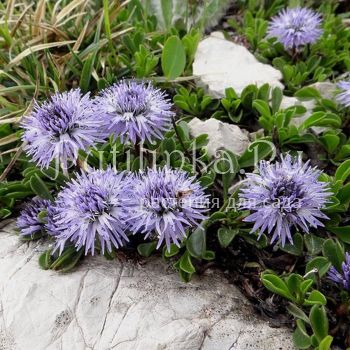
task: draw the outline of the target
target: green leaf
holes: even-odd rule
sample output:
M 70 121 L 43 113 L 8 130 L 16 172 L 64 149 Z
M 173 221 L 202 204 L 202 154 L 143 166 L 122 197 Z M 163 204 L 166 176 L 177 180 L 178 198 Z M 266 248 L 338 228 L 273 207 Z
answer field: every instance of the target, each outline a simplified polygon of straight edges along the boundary
M 322 250 L 322 246 L 324 241 L 324 239 L 314 235 L 315 234 L 306 234 L 304 237 L 304 239 L 305 245 L 309 253 L 314 256 L 315 255 L 319 254 Z
M 187 240 L 186 245 L 186 247 L 188 251 L 191 255 L 192 256 L 198 259 L 201 259 L 203 255 L 206 250 L 206 231 L 202 228 L 199 227 L 193 232 Z
M 48 222 L 47 221 L 47 210 L 43 210 L 41 211 L 40 211 L 38 215 L 37 216 L 37 217 L 39 221 L 39 222 L 44 223 Z
M 65 272 L 72 269 L 76 264 L 79 260 L 82 255 L 83 251 L 83 249 L 81 249 L 77 252 L 75 247 L 71 246 L 69 247 L 64 249 L 64 250 L 60 256 L 55 260 L 54 260 L 50 266 L 50 269 L 57 270 L 61 270 L 61 271 Z
M 180 259 L 180 266 L 179 264 L 180 269 L 186 272 L 187 273 L 192 274 L 196 271 L 192 263 L 191 258 L 191 257 L 188 251 L 186 251 L 182 256 Z
M 272 113 L 276 113 L 279 111 L 283 96 L 282 90 L 278 87 L 275 87 L 272 91 L 272 102 L 271 100 L 272 107 Z
M 180 76 L 183 72 L 185 68 L 186 64 L 186 56 L 185 49 L 181 40 L 176 36 L 171 36 L 166 40 L 163 50 L 161 60 L 162 69 L 164 74 L 168 80 L 173 80 Z
M 301 291 L 303 295 L 310 289 L 314 282 L 311 278 L 309 279 L 307 279 L 303 281 L 300 285 L 300 291 Z
M 6 218 L 12 214 L 12 213 L 9 209 L 3 208 L 1 209 L 0 210 L 0 218 L 4 219 L 5 218 Z
M 79 261 L 83 255 L 84 250 L 82 249 L 79 250 L 79 251 L 72 255 L 70 259 L 68 259 L 62 263 L 59 270 L 62 272 L 67 272 L 73 269 Z
M 217 221 L 222 220 L 227 218 L 227 213 L 223 212 L 215 212 L 209 217 L 209 221 L 212 223 Z
M 161 6 L 163 18 L 164 20 L 165 27 L 168 31 L 170 29 L 172 22 L 172 18 L 173 14 L 172 11 L 173 7 L 173 3 L 172 0 L 161 0 Z
M 337 154 L 336 153 L 335 160 L 339 160 L 344 159 L 350 156 L 350 145 L 347 144 L 342 146 Z
M 143 166 L 143 164 L 141 164 L 141 160 L 141 158 L 143 162 L 144 159 L 140 157 L 136 157 L 133 161 L 131 167 L 131 171 L 136 172 L 134 171 L 139 171 L 141 169 L 141 165 Z
M 180 248 L 174 244 L 173 243 L 170 245 L 170 249 L 169 252 L 166 246 L 164 246 L 164 256 L 168 258 L 172 257 L 178 254 L 180 250 Z
M 310 322 L 308 317 L 301 308 L 300 308 L 294 304 L 290 302 L 289 301 L 287 308 L 288 312 L 295 317 L 295 318 L 300 319 L 309 324 Z
M 202 187 L 206 188 L 210 187 L 213 183 L 213 179 L 209 176 L 203 176 L 199 178 L 199 181 Z
M 348 244 L 350 244 L 350 226 L 343 226 L 341 227 L 327 227 L 327 229 L 333 233 L 335 233 L 339 239 Z
M 298 349 L 309 349 L 311 345 L 311 339 L 309 335 L 307 333 L 305 327 L 300 325 L 300 324 L 302 321 L 301 320 L 297 320 L 297 327 L 294 332 L 293 335 L 293 341 L 295 345 Z
M 302 99 L 306 99 L 321 98 L 320 92 L 316 89 L 312 87 L 303 87 L 294 94 L 295 97 Z
M 345 161 L 337 168 L 337 170 L 335 174 L 335 179 L 338 180 L 345 182 L 349 176 L 350 174 L 350 159 L 349 159 Z
M 349 205 L 350 201 L 350 183 L 345 184 L 347 185 L 342 186 L 342 188 L 340 188 L 337 194 L 337 197 L 341 204 L 345 205 Z
M 273 274 L 263 274 L 262 277 L 262 282 L 267 289 L 288 299 L 294 302 L 294 298 L 289 291 L 289 290 L 285 282 L 279 277 Z
M 205 251 L 202 257 L 203 259 L 211 261 L 210 260 L 216 259 L 215 258 L 215 252 L 208 250 L 206 251 Z
M 342 264 L 345 258 L 344 250 L 343 248 L 337 239 L 328 239 L 324 242 L 323 247 L 323 256 L 327 258 L 338 271 L 341 271 L 342 268 Z
M 191 280 L 192 274 L 191 272 L 190 274 L 181 269 L 179 269 L 179 274 L 181 281 L 187 283 Z
M 326 305 L 327 301 L 326 297 L 320 292 L 317 290 L 313 290 L 308 297 L 304 302 L 304 305 L 313 305 L 317 304 L 322 305 Z
M 313 350 L 315 348 L 316 350 L 319 344 L 319 342 L 317 338 L 313 333 L 311 336 L 311 345 Z
M 311 325 L 314 333 L 318 341 L 321 342 L 328 334 L 328 320 L 325 308 L 321 305 L 314 305 L 311 309 L 309 318 L 310 318 Z
M 139 244 L 137 247 L 138 252 L 141 256 L 148 257 L 156 250 L 157 242 L 158 241 L 151 241 L 153 242 Z
M 30 184 L 31 188 L 35 194 L 36 194 L 40 197 L 45 199 L 52 200 L 53 202 L 54 199 L 46 185 L 40 177 L 36 174 L 30 178 Z
M 268 103 L 262 100 L 254 100 L 253 105 L 252 103 L 253 108 L 254 108 L 263 116 L 268 118 L 271 117 L 270 107 L 269 107 Z
M 96 45 L 95 46 L 92 52 L 89 57 L 85 60 L 81 73 L 80 78 L 80 87 L 83 92 L 85 92 L 89 91 L 92 74 L 94 67 L 95 62 L 100 45 Z M 100 38 L 100 34 L 103 17 L 100 18 L 102 19 L 98 22 L 96 32 L 95 31 L 94 43 L 98 43 Z
M 206 134 L 202 134 L 195 138 L 194 142 L 195 148 L 196 150 L 201 148 L 207 145 L 209 140 L 208 139 L 208 135 Z
M 54 181 L 60 185 L 62 186 L 66 184 L 69 180 L 69 179 L 56 169 L 52 168 L 53 167 L 49 167 L 46 169 L 41 169 L 41 172 L 52 181 Z
M 304 282 L 302 276 L 298 274 L 294 273 L 292 273 L 285 280 L 290 293 L 295 294 L 297 294 L 300 290 L 301 283 Z
M 257 140 L 250 144 L 248 148 L 239 159 L 238 161 L 240 168 L 245 168 L 250 167 L 255 165 L 255 163 L 263 159 L 264 159 L 274 151 L 273 145 L 270 141 L 266 140 L 260 140 Z
M 170 155 L 176 148 L 176 144 L 173 138 L 166 138 L 162 143 L 162 148 L 163 152 L 167 151 Z
M 321 341 L 319 345 L 318 350 L 329 350 L 331 349 L 331 345 L 333 341 L 333 337 L 329 335 L 327 336 Z
M 108 0 L 103 0 L 103 7 L 104 19 L 105 29 L 106 37 L 109 39 L 107 40 L 111 40 L 111 31 L 110 26 L 109 11 L 109 7 Z
M 326 134 L 322 136 L 319 139 L 323 144 L 328 153 L 333 153 L 336 149 L 339 144 L 340 140 L 340 137 L 336 135 L 332 134 Z
M 50 266 L 52 263 L 52 259 L 51 255 L 52 251 L 53 250 L 49 249 L 47 250 L 39 256 L 39 265 L 42 269 L 46 270 L 50 268 Z
M 224 228 L 220 228 L 218 231 L 218 239 L 221 246 L 225 248 L 228 247 L 231 242 L 234 238 L 239 232 L 239 230 L 238 229 Z
M 316 268 L 318 271 L 319 276 L 322 277 L 326 274 L 331 266 L 331 264 L 326 257 L 316 257 L 307 263 L 305 272 L 307 273 Z M 314 276 L 313 279 L 315 280 Z
M 315 112 L 309 117 L 300 125 L 299 130 L 303 130 L 309 128 L 313 126 L 329 126 L 333 127 L 338 128 L 340 127 L 342 122 L 341 118 L 337 115 L 336 114 L 319 111 Z
M 283 251 L 293 255 L 300 256 L 303 252 L 303 245 L 304 247 L 303 241 L 303 237 L 300 233 L 296 233 L 293 237 L 293 244 L 287 243 L 284 247 L 282 246 L 278 247 Z

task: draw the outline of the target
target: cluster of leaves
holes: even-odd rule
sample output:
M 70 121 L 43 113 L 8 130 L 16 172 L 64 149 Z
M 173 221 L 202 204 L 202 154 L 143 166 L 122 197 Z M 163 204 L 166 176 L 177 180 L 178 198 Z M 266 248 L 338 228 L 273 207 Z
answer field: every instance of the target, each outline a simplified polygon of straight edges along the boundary
M 144 168 L 156 159 L 159 166 L 169 162 L 173 168 L 180 167 L 195 175 L 219 203 L 212 208 L 203 230 L 190 231 L 180 248 L 172 244 L 170 251 L 162 250 L 163 257 L 172 261 L 184 281 L 189 281 L 192 275 L 205 269 L 208 261 L 219 260 L 218 251 L 237 263 L 229 272 L 258 276 L 257 289 L 263 286 L 285 300 L 278 299 L 296 320 L 295 343 L 300 349 L 317 348 L 321 350 L 329 349 L 331 345 L 349 346 L 350 297 L 346 291 L 340 292 L 327 281 L 327 272 L 332 264 L 340 271 L 345 252 L 349 250 L 350 157 L 349 112 L 338 107 L 333 99 L 325 98 L 310 83 L 338 78 L 350 68 L 349 52 L 350 32 L 335 13 L 336 2 L 312 2 L 324 18 L 324 33 L 319 42 L 294 57 L 273 39 L 266 39 L 267 21 L 288 3 L 284 0 L 242 0 L 237 2 L 237 15 L 227 21 L 246 42 L 260 60 L 271 63 L 282 72 L 286 88 L 285 93 L 314 103 L 313 112 L 307 111 L 302 104 L 285 109 L 281 108 L 283 94 L 280 89 L 253 85 L 247 86 L 240 95 L 229 87 L 222 99 L 214 99 L 192 83 L 192 64 L 198 43 L 202 35 L 203 23 L 190 29 L 181 22 L 174 26 L 168 1 L 162 1 L 164 31 L 159 31 L 159 20 L 138 0 L 121 2 L 104 0 L 91 2 L 63 0 L 59 2 L 39 0 L 35 6 L 28 1 L 8 1 L 8 5 L 0 4 L 0 63 L 3 68 L 0 72 L 0 174 L 0 219 L 17 213 L 18 207 L 26 198 L 36 195 L 49 199 L 66 181 L 65 176 L 51 168 L 43 171 L 30 162 L 22 152 L 19 121 L 32 107 L 34 99 L 44 100 L 54 92 L 79 86 L 83 91 L 95 92 L 122 78 L 148 79 L 168 90 L 178 111 L 179 119 L 163 140 L 153 144 L 145 144 L 142 157 L 127 145 L 112 140 L 86 154 L 80 153 L 80 160 L 92 166 L 115 164 L 118 170 L 125 170 L 129 163 L 133 171 Z M 270 158 L 274 151 L 271 141 L 279 152 L 304 152 L 305 157 L 325 170 L 322 180 L 330 183 L 333 196 L 325 211 L 330 218 L 325 228 L 308 234 L 294 233 L 294 245 L 270 247 L 268 236 L 250 233 L 251 227 L 242 220 L 248 213 L 237 210 L 239 182 L 247 171 L 252 171 L 257 161 Z M 227 150 L 220 158 L 213 160 L 207 154 L 207 134 L 191 138 L 187 121 L 194 117 L 204 119 L 213 118 L 238 125 L 254 133 L 255 140 L 243 155 L 237 156 Z M 69 246 L 61 256 L 52 255 L 50 250 L 41 255 L 40 263 L 43 268 L 67 271 L 82 259 L 82 253 Z M 136 242 L 138 254 L 147 257 L 155 252 L 155 241 Z M 270 263 L 271 257 L 288 258 L 292 263 L 275 269 Z M 238 253 L 251 260 L 239 263 Z M 323 128 L 320 134 L 315 134 L 315 128 Z M 261 294 L 252 299 L 260 303 Z M 236 247 L 248 248 L 237 253 Z M 178 152 L 185 154 L 184 163 Z M 112 259 L 117 252 L 105 256 Z
M 314 5 L 315 9 L 322 14 L 323 20 L 323 35 L 316 43 L 306 48 L 302 51 L 296 54 L 292 52 L 286 52 L 282 44 L 274 38 L 267 39 L 266 36 L 269 20 L 287 5 L 292 6 L 304 6 L 303 2 L 297 1 L 292 1 L 287 4 L 285 0 L 264 1 L 252 0 L 250 1 L 245 1 L 241 4 L 242 14 L 238 19 L 232 18 L 228 20 L 229 25 L 238 33 L 246 39 L 250 48 L 260 60 L 267 63 L 271 63 L 282 72 L 283 77 L 283 81 L 286 87 L 286 93 L 292 94 L 297 90 L 306 85 L 316 82 L 321 82 L 331 78 L 335 78 L 350 70 L 350 61 L 348 53 L 350 48 L 350 30 L 343 22 L 340 16 L 335 15 L 336 10 L 339 5 L 339 1 L 316 2 L 305 4 L 305 6 Z

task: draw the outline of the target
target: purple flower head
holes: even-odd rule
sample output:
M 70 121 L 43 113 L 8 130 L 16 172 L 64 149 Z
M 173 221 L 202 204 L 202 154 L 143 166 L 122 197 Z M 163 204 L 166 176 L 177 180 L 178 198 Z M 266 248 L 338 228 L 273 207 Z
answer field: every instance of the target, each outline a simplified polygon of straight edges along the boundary
M 42 231 L 45 227 L 45 223 L 41 222 L 38 217 L 38 214 L 43 211 L 48 209 L 50 206 L 50 201 L 39 197 L 35 197 L 26 203 L 17 220 L 17 225 L 20 230 L 20 234 L 23 236 L 33 235 L 38 232 Z
M 350 254 L 346 252 L 345 259 L 345 260 L 342 264 L 342 270 L 343 271 L 339 272 L 333 266 L 331 267 L 328 273 L 328 278 L 337 284 L 341 285 L 344 289 L 346 289 L 350 291 Z
M 264 161 L 259 162 L 259 174 L 247 174 L 247 181 L 241 190 L 239 195 L 240 199 L 240 208 L 253 211 L 244 221 L 254 223 L 252 232 L 260 231 L 260 235 L 266 231 L 269 234 L 273 233 L 271 243 L 278 239 L 282 242 L 283 247 L 287 239 L 293 244 L 291 229 L 293 226 L 309 233 L 309 227 L 325 226 L 318 219 L 328 219 L 328 217 L 321 212 L 327 202 L 330 195 L 327 188 L 328 183 L 317 181 L 321 172 L 310 166 L 308 161 L 303 165 L 301 157 L 294 158 L 287 154 L 281 161 L 274 164 Z
M 336 101 L 337 99 L 338 103 L 345 107 L 350 107 L 350 82 L 344 81 L 342 81 L 337 84 L 337 85 L 341 90 L 339 94 L 336 97 Z
M 93 104 L 89 97 L 89 93 L 83 96 L 78 88 L 67 92 L 53 94 L 49 100 L 40 105 L 35 103 L 34 109 L 30 115 L 24 118 L 22 125 L 24 129 L 23 141 L 27 143 L 25 150 L 41 168 L 47 168 L 52 160 L 58 160 L 66 170 L 68 160 L 72 161 L 75 165 L 79 149 L 85 150 L 97 142 L 101 142 L 108 135 L 103 131 L 105 120 L 95 112 Z
M 56 249 L 59 248 L 61 253 L 66 243 L 73 243 L 77 250 L 85 247 L 85 255 L 89 252 L 94 255 L 96 241 L 100 243 L 102 255 L 106 248 L 110 252 L 113 246 L 117 248 L 121 247 L 128 239 L 124 231 L 124 218 L 125 216 L 123 207 L 124 177 L 123 173 L 116 174 L 110 167 L 106 170 L 94 170 L 89 173 L 77 174 L 75 179 L 70 182 L 66 186 L 57 196 L 55 205 L 50 213 L 51 217 L 48 223 L 47 227 L 49 234 L 56 237 L 57 242 Z
M 126 141 L 130 140 L 133 144 L 147 140 L 151 143 L 153 139 L 162 139 L 165 132 L 168 131 L 171 125 L 171 119 L 174 114 L 171 110 L 172 105 L 161 90 L 154 88 L 151 84 L 122 81 L 106 89 L 96 98 L 97 110 L 110 119 L 110 127 L 109 131 L 114 134 L 115 137 L 120 136 L 121 140 Z
M 269 25 L 268 32 L 268 37 L 274 37 L 278 39 L 278 41 L 284 45 L 285 49 L 298 48 L 307 44 L 311 44 L 317 41 L 322 34 L 321 24 L 322 20 L 320 15 L 312 10 L 307 8 L 296 7 L 296 8 L 282 10 L 277 16 L 273 17 Z
M 157 248 L 159 248 L 164 240 L 169 251 L 171 242 L 179 246 L 181 241 L 186 237 L 186 229 L 200 226 L 200 222 L 206 218 L 204 214 L 208 209 L 209 200 L 203 189 L 199 183 L 194 177 L 189 177 L 187 172 L 180 170 L 173 170 L 166 168 L 156 170 L 152 169 L 134 176 L 130 181 L 130 185 L 129 198 L 126 205 L 129 211 L 128 218 L 129 225 L 128 229 L 134 233 L 141 233 L 145 234 L 145 239 L 156 233 L 158 240 Z

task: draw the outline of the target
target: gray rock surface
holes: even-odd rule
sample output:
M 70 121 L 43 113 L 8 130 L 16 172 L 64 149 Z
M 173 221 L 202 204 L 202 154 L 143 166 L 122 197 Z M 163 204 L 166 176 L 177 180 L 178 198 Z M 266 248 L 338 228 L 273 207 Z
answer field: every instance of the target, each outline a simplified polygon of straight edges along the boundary
M 197 77 L 197 84 L 207 89 L 208 94 L 216 98 L 224 97 L 226 88 L 232 87 L 239 95 L 245 87 L 250 84 L 256 84 L 260 86 L 266 83 L 273 87 L 277 86 L 283 89 L 284 85 L 279 81 L 283 78 L 281 72 L 270 65 L 259 62 L 249 50 L 243 46 L 225 39 L 221 32 L 213 32 L 211 35 L 200 42 L 195 57 L 193 64 L 193 75 Z
M 216 156 L 218 151 L 222 149 L 226 149 L 233 152 L 234 154 L 239 155 L 243 154 L 249 145 L 250 142 L 248 137 L 248 133 L 241 130 L 238 126 L 231 124 L 225 123 L 213 118 L 203 121 L 197 118 L 193 118 L 188 124 L 190 129 L 190 134 L 195 137 L 196 137 L 202 134 L 208 134 L 208 141 L 207 148 L 209 156 L 214 157 Z
M 192 282 L 185 284 L 180 281 L 176 273 L 166 264 L 159 259 L 149 259 L 143 266 L 129 262 L 107 261 L 101 257 L 89 257 L 74 271 L 66 274 L 40 270 L 37 261 L 39 253 L 46 247 L 40 242 L 28 243 L 20 242 L 12 224 L 0 230 L 0 350 L 48 350 L 57 349 L 68 350 L 105 349 L 128 350 L 195 350 L 199 349 L 212 350 L 244 349 L 255 350 L 284 350 L 293 349 L 289 330 L 270 328 L 267 323 L 255 316 L 252 308 L 238 289 L 228 283 L 221 273 L 212 271 L 201 277 L 195 277 Z

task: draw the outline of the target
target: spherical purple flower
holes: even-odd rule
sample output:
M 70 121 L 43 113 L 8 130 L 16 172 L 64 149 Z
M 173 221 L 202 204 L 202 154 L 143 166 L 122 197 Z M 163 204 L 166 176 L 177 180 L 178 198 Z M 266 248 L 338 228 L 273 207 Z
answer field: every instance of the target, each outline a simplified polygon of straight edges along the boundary
M 277 16 L 273 17 L 269 25 L 268 32 L 268 37 L 274 37 L 278 39 L 278 41 L 284 45 L 285 49 L 296 48 L 296 49 L 307 44 L 311 44 L 317 41 L 322 34 L 321 23 L 321 15 L 308 8 L 295 7 L 295 8 L 282 10 Z
M 25 117 L 22 126 L 24 129 L 23 141 L 26 142 L 25 150 L 41 168 L 47 168 L 52 160 L 58 160 L 66 170 L 68 159 L 75 164 L 80 149 L 85 150 L 97 142 L 101 142 L 107 135 L 105 131 L 105 120 L 95 111 L 94 106 L 88 94 L 83 95 L 78 88 L 67 92 L 53 94 L 49 100 L 40 105 L 35 102 L 34 109 L 30 115 Z
M 164 240 L 169 251 L 171 242 L 179 246 L 181 241 L 186 237 L 186 229 L 200 226 L 200 222 L 206 218 L 204 214 L 208 209 L 209 200 L 203 189 L 199 183 L 194 177 L 190 177 L 187 172 L 180 170 L 172 170 L 166 167 L 158 170 L 152 169 L 134 176 L 130 181 L 129 199 L 126 203 L 129 212 L 128 214 L 129 230 L 133 233 L 141 233 L 145 234 L 145 239 L 155 234 L 158 239 L 158 249 Z
M 68 183 L 64 189 L 58 194 L 51 218 L 48 222 L 47 227 L 49 234 L 56 237 L 57 242 L 56 249 L 59 248 L 61 253 L 66 244 L 74 244 L 77 250 L 84 247 L 85 251 L 85 256 L 89 251 L 94 256 L 96 240 L 100 244 L 102 255 L 106 248 L 110 252 L 113 246 L 117 248 L 121 247 L 128 238 L 125 233 L 123 201 L 124 185 L 124 173 L 115 173 L 110 167 L 106 170 L 94 170 L 89 173 L 77 174 L 75 179 Z
M 339 272 L 333 266 L 331 267 L 328 273 L 328 278 L 337 284 L 341 285 L 344 289 L 346 289 L 350 291 L 350 254 L 346 252 L 345 259 L 345 260 L 342 264 L 342 270 L 343 271 Z
M 33 235 L 44 230 L 45 228 L 45 223 L 39 220 L 38 216 L 40 212 L 45 211 L 43 210 L 48 210 L 51 202 L 39 197 L 35 197 L 26 203 L 17 220 L 17 225 L 20 230 L 20 234 L 23 236 Z
M 96 100 L 96 109 L 110 120 L 110 127 L 109 131 L 114 134 L 115 137 L 120 136 L 121 140 L 126 141 L 130 140 L 133 144 L 147 140 L 151 143 L 153 139 L 162 139 L 165 132 L 168 131 L 171 125 L 171 119 L 174 114 L 171 110 L 172 105 L 166 97 L 165 93 L 158 89 L 154 88 L 151 84 L 122 81 L 104 90 Z
M 321 172 L 310 166 L 308 161 L 303 165 L 301 157 L 293 158 L 288 154 L 280 160 L 282 161 L 272 164 L 262 160 L 259 165 L 259 174 L 247 174 L 247 180 L 240 192 L 240 208 L 252 211 L 250 215 L 243 220 L 254 224 L 252 232 L 260 231 L 260 235 L 266 231 L 269 234 L 273 233 L 271 243 L 278 239 L 282 242 L 283 247 L 287 239 L 293 244 L 291 229 L 293 226 L 309 233 L 309 227 L 325 226 L 318 219 L 329 219 L 326 215 L 321 212 L 328 200 L 330 193 L 327 187 L 328 183 L 317 181 Z
M 337 84 L 337 86 L 341 89 L 340 93 L 336 96 L 336 99 L 339 103 L 340 104 L 345 107 L 350 107 L 350 82 L 344 81 L 342 81 Z

